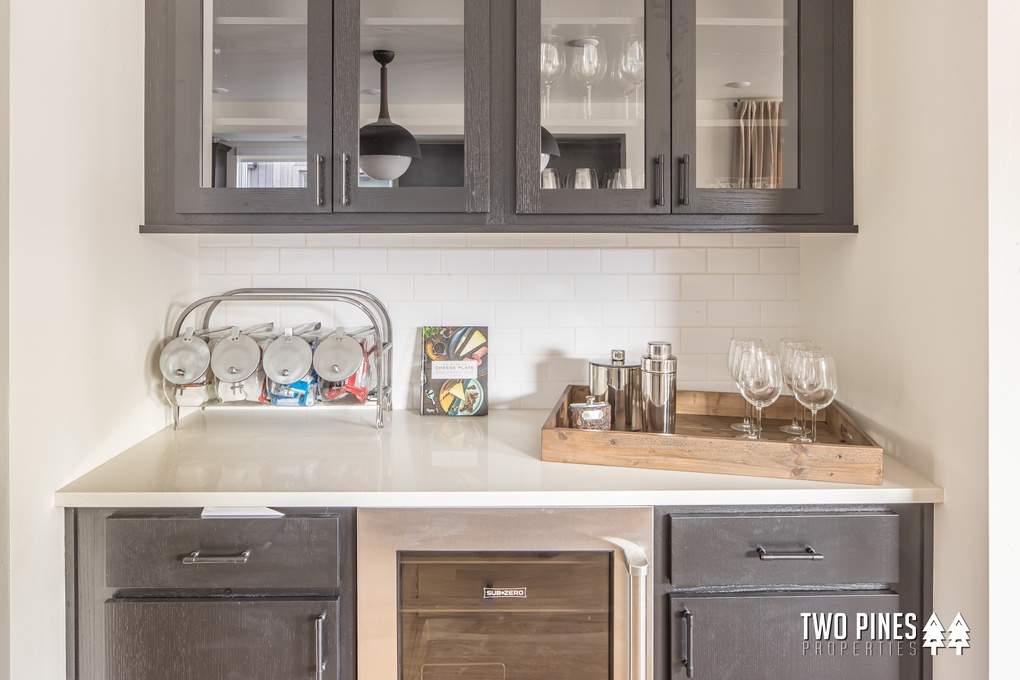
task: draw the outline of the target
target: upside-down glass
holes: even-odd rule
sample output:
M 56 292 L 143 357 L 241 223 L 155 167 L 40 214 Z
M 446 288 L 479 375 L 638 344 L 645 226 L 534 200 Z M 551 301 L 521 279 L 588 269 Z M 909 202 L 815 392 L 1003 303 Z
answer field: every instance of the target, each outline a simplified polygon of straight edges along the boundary
M 837 389 L 837 381 L 835 364 L 832 356 L 821 352 L 807 352 L 801 351 L 796 353 L 793 375 L 793 387 L 796 400 L 812 412 L 812 428 L 810 442 L 817 442 L 817 411 L 829 406 L 834 399 Z
M 736 438 L 740 439 L 760 440 L 764 438 L 762 432 L 762 409 L 775 403 L 782 391 L 783 379 L 779 355 L 764 348 L 751 348 L 742 353 L 740 367 L 738 371 L 737 382 L 741 395 L 756 408 L 756 419 L 751 431 Z
M 738 370 L 740 366 L 741 354 L 744 349 L 751 347 L 762 347 L 763 343 L 761 339 L 752 337 L 732 337 L 730 340 L 727 366 L 731 377 L 736 383 L 737 379 Z M 745 432 L 751 432 L 751 424 L 749 414 L 749 408 L 745 402 L 745 415 L 741 423 L 733 423 L 731 426 L 734 430 Z
M 812 340 L 804 338 L 784 338 L 780 340 L 781 345 L 780 358 L 785 384 L 791 395 L 793 394 L 792 383 L 792 355 L 794 350 L 800 349 L 808 351 L 821 351 L 819 347 L 812 344 Z M 780 427 L 781 431 L 788 434 L 799 436 L 804 434 L 804 429 L 801 422 L 804 418 L 798 418 L 797 409 L 795 409 L 791 424 Z

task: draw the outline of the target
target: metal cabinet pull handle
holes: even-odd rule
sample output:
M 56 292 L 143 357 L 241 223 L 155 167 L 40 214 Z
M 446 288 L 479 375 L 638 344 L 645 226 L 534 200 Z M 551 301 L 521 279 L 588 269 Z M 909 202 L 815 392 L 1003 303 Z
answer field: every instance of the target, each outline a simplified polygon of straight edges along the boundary
M 665 156 L 660 154 L 656 157 L 654 171 L 655 169 L 656 185 L 655 205 L 660 206 L 665 205 L 664 170 L 665 160 Z
M 681 664 L 686 667 L 686 674 L 688 678 L 694 678 L 693 659 L 693 646 L 694 642 L 693 623 L 693 613 L 686 609 L 681 612 L 681 620 L 686 622 L 686 655 L 681 647 Z
M 346 206 L 351 204 L 350 195 L 350 174 L 351 156 L 347 153 L 343 153 L 341 157 L 342 162 L 341 183 L 341 204 Z
M 315 673 L 316 680 L 322 680 L 327 663 L 325 653 L 325 639 L 324 641 L 326 613 L 320 613 L 316 618 L 314 623 L 315 631 Z
M 321 154 L 316 154 L 315 157 L 315 204 L 319 206 L 323 205 L 323 181 L 324 159 Z
M 195 551 L 182 558 L 182 563 L 186 565 L 203 564 L 243 564 L 247 563 L 251 555 L 251 550 L 245 550 L 237 555 L 201 555 L 199 551 Z
M 686 206 L 690 204 L 690 189 L 689 185 L 690 177 L 690 159 L 689 154 L 684 154 L 679 160 L 681 175 L 681 180 L 679 204 Z
M 819 561 L 824 559 L 824 555 L 815 551 L 811 546 L 807 546 L 804 551 L 778 552 L 774 551 L 769 553 L 765 548 L 758 546 L 757 551 L 760 560 L 765 561 L 794 560 L 800 560 Z

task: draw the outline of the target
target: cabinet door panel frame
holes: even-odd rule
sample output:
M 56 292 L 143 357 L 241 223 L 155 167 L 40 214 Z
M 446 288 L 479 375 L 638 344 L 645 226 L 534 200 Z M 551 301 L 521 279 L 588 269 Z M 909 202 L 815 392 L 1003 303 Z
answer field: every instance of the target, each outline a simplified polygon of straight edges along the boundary
M 332 0 L 308 0 L 307 95 L 307 158 L 308 186 L 303 188 L 218 188 L 200 186 L 202 161 L 202 109 L 204 96 L 203 57 L 204 2 L 190 0 L 175 0 L 173 55 L 175 72 L 174 123 L 174 213 L 321 213 L 330 211 L 331 168 L 329 161 L 331 148 L 332 68 L 330 61 L 318 57 L 331 49 Z M 321 204 L 316 204 L 316 180 L 321 186 Z M 321 176 L 317 176 L 317 155 L 322 157 Z
M 489 5 L 488 1 L 464 0 L 464 118 L 465 170 L 463 187 L 425 187 L 399 188 L 359 187 L 357 182 L 360 118 L 360 77 L 349 77 L 360 72 L 361 0 L 336 0 L 334 33 L 336 41 L 333 53 L 334 65 L 333 94 L 335 105 L 333 136 L 335 141 L 332 158 L 335 169 L 332 189 L 333 195 L 332 209 L 336 213 L 484 213 L 489 211 L 490 133 L 489 82 L 490 76 L 489 21 Z M 345 165 L 345 154 L 350 158 Z
M 645 0 L 644 20 L 646 78 L 644 83 L 645 109 L 644 189 L 582 191 L 558 189 L 541 189 L 537 161 L 540 151 L 541 108 L 540 104 L 539 59 L 542 28 L 541 0 L 518 0 L 516 20 L 517 61 L 516 108 L 517 113 L 516 182 L 517 186 L 516 209 L 519 214 L 585 214 L 668 214 L 671 179 L 668 157 L 669 149 L 669 74 L 670 52 L 668 0 Z M 656 175 L 661 172 L 661 206 L 656 201 L 659 185 Z M 663 159 L 662 167 L 656 168 L 656 158 L 661 155 Z

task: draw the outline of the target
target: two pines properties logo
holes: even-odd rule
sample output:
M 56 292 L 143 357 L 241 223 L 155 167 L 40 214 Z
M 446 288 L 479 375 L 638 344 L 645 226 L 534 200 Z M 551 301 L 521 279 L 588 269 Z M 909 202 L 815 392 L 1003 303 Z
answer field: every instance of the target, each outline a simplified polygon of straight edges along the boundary
M 851 615 L 841 612 L 801 612 L 803 640 L 802 655 L 825 656 L 850 655 L 856 656 L 915 655 L 918 651 L 918 638 L 921 637 L 921 647 L 929 650 L 932 656 L 937 655 L 940 649 L 953 648 L 957 655 L 962 655 L 963 650 L 970 647 L 970 630 L 962 614 L 958 612 L 948 627 L 944 626 L 934 611 L 922 628 L 918 629 L 916 613 L 861 612 Z

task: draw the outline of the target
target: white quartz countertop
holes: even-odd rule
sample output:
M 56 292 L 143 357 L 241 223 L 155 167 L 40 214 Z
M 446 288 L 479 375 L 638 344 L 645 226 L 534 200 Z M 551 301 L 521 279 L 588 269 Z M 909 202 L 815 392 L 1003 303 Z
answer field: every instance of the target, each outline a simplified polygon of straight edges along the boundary
M 480 418 L 423 417 L 409 411 L 396 411 L 386 429 L 374 429 L 374 409 L 316 408 L 305 410 L 257 408 L 207 410 L 186 417 L 177 431 L 166 428 L 55 492 L 57 507 L 205 507 L 209 506 L 326 507 L 507 507 L 908 503 L 942 503 L 944 490 L 886 455 L 883 485 L 875 486 L 546 462 L 540 457 L 540 429 L 548 413 L 536 410 L 497 411 Z

